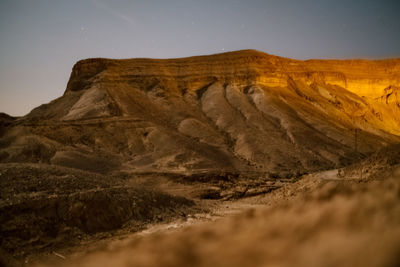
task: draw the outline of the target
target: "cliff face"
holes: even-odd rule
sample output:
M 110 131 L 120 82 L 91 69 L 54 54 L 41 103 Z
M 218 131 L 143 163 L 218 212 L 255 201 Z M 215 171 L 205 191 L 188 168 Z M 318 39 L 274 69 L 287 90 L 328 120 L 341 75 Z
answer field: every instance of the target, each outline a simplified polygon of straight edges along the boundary
M 400 84 L 400 59 L 378 60 L 312 60 L 302 61 L 279 57 L 252 50 L 245 50 L 208 56 L 200 56 L 188 58 L 159 60 L 155 59 L 130 59 L 124 60 L 90 59 L 79 61 L 74 67 L 66 91 L 84 89 L 83 83 L 92 77 L 105 70 L 109 73 L 117 74 L 120 79 L 133 82 L 139 78 L 156 77 L 165 82 L 170 82 L 176 87 L 182 89 L 194 88 L 199 84 L 212 81 L 216 79 L 223 82 L 244 85 L 255 83 L 271 87 L 280 86 L 287 86 L 289 78 L 309 84 L 319 82 L 340 86 L 361 96 L 379 97 L 384 89 L 389 86 L 395 86 Z
M 124 60 L 90 59 L 80 61 L 74 66 L 64 96 L 36 109 L 23 119 L 20 131 L 28 132 L 40 151 L 40 160 L 53 164 L 83 168 L 77 161 L 92 160 L 103 166 L 111 158 L 118 168 L 129 172 L 143 171 L 192 172 L 208 170 L 224 170 L 245 172 L 296 173 L 336 167 L 352 162 L 386 144 L 398 142 L 400 133 L 400 109 L 397 100 L 397 92 L 400 85 L 400 59 L 371 61 L 363 60 L 314 60 L 302 61 L 274 56 L 252 50 L 245 50 L 214 55 L 175 59 L 128 59 Z M 13 161 L 22 159 L 17 144 L 32 141 L 14 140 L 3 154 L 2 161 Z M 354 128 L 360 129 L 355 143 Z M 58 128 L 50 130 L 48 124 L 56 124 Z M 27 123 L 35 123 L 34 127 L 28 128 Z M 28 161 L 39 160 L 28 156 Z

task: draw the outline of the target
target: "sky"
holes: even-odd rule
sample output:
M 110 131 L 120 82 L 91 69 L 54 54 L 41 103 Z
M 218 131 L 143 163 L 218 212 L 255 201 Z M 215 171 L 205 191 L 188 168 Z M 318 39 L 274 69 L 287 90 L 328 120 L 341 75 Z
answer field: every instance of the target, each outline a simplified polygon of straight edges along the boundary
M 0 111 L 16 116 L 24 115 L 38 105 L 49 102 L 63 94 L 74 63 L 81 59 L 93 57 L 122 58 L 148 57 L 155 58 L 171 58 L 216 53 L 244 49 L 255 49 L 271 54 L 298 59 L 321 58 L 363 58 L 374 59 L 400 57 L 400 0 L 197 0 L 0 0 Z

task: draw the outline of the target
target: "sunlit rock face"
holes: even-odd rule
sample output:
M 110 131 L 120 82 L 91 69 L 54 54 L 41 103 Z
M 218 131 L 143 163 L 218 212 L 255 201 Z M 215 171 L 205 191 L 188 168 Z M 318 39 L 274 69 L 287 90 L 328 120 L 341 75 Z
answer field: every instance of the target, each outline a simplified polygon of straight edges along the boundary
M 79 61 L 74 67 L 64 95 L 50 103 L 35 109 L 1 137 L 10 140 L 2 149 L 2 162 L 23 161 L 35 162 L 39 161 L 79 168 L 86 168 L 71 156 L 79 154 L 81 158 L 98 161 L 100 165 L 112 162 L 108 171 L 121 170 L 131 172 L 154 171 L 175 172 L 218 171 L 232 171 L 241 173 L 266 172 L 290 176 L 300 173 L 343 166 L 383 146 L 400 141 L 400 111 L 398 97 L 400 82 L 400 59 L 370 61 L 366 60 L 312 60 L 302 61 L 279 57 L 252 50 L 245 50 L 214 55 L 175 59 L 129 59 L 123 60 L 101 59 L 90 59 Z M 21 145 L 29 145 L 37 148 L 39 156 L 22 156 Z M 359 129 L 356 141 L 353 129 Z
M 173 89 L 187 89 L 201 85 L 205 82 L 211 82 L 217 79 L 222 82 L 243 85 L 247 85 L 251 83 L 256 83 L 271 87 L 282 86 L 287 86 L 289 78 L 309 84 L 319 82 L 340 86 L 361 96 L 380 96 L 383 89 L 389 86 L 395 86 L 400 84 L 400 59 L 376 60 L 310 60 L 302 61 L 279 57 L 253 50 L 243 50 L 208 56 L 201 56 L 186 58 L 161 60 L 153 59 L 130 59 L 124 60 L 90 59 L 80 61 L 74 66 L 68 86 L 67 91 L 73 91 L 84 89 L 90 79 L 106 69 L 109 74 L 116 70 L 118 76 L 126 81 L 134 81 L 144 77 L 157 79 L 145 79 L 151 84 L 158 80 L 168 84 Z

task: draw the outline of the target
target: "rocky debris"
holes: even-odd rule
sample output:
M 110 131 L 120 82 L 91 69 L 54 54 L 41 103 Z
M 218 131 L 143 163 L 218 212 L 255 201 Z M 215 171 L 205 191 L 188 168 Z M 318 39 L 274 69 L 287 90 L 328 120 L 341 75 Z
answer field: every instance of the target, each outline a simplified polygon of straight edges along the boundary
M 388 176 L 400 177 L 400 145 L 396 144 L 382 149 L 374 153 L 368 157 L 354 164 L 348 166 L 339 170 L 339 176 L 342 177 L 362 179 L 383 179 Z
M 123 178 L 107 176 L 72 169 L 31 164 L 0 164 L 0 225 L 1 245 L 2 249 L 18 258 L 22 257 L 21 250 L 25 255 L 60 247 L 65 247 L 76 243 L 84 237 L 119 229 L 128 223 L 130 231 L 136 231 L 155 221 L 167 221 L 198 210 L 193 201 L 179 196 L 173 196 L 155 189 L 146 188 L 136 185 L 127 185 Z
M 262 197 L 253 198 L 252 201 L 258 204 L 238 214 L 215 221 L 193 225 L 172 231 L 158 232 L 144 236 L 132 236 L 129 241 L 107 247 L 101 247 L 84 255 L 72 255 L 70 260 L 50 262 L 49 266 L 55 263 L 64 266 L 94 266 L 100 264 L 110 266 L 209 266 L 311 266 L 365 266 L 369 267 L 388 266 L 397 266 L 399 262 L 400 232 L 400 177 L 387 177 L 383 180 L 358 181 L 342 179 L 329 181 L 319 178 L 319 174 L 305 177 L 293 183 L 288 184 Z M 265 204 L 262 208 L 259 204 Z

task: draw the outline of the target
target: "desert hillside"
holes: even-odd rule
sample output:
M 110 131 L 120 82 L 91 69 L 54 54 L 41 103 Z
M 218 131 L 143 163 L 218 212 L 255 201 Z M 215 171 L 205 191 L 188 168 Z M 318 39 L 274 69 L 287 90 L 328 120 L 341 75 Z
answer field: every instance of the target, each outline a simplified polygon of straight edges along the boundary
M 361 172 L 368 181 L 382 176 L 371 177 L 365 172 L 374 164 L 382 169 L 394 165 L 397 153 L 386 162 L 378 161 L 377 151 L 397 151 L 400 140 L 400 59 L 374 60 L 296 60 L 270 55 L 252 49 L 213 55 L 174 59 L 108 59 L 98 58 L 81 60 L 75 64 L 63 95 L 47 104 L 39 106 L 23 117 L 16 118 L 0 113 L 0 228 L 2 253 L 10 264 L 48 253 L 119 233 L 136 232 L 153 223 L 169 222 L 199 213 L 206 213 L 225 203 L 264 195 L 277 189 L 302 181 L 302 177 L 329 170 L 341 170 L 334 179 L 356 178 L 366 181 L 357 174 Z M 357 189 L 356 198 L 364 196 Z M 385 173 L 384 177 L 392 177 L 393 173 Z M 333 204 L 334 211 L 340 204 Z M 257 215 L 262 222 L 264 215 Z
M 64 95 L 48 104 L 40 106 L 16 123 L 16 127 L 2 137 L 8 145 L 1 153 L 3 162 L 27 161 L 78 168 L 97 168 L 92 166 L 80 166 L 83 159 L 91 160 L 109 172 L 115 169 L 131 172 L 188 172 L 219 170 L 234 172 L 288 172 L 291 176 L 300 173 L 343 166 L 385 145 L 399 141 L 400 127 L 400 109 L 398 97 L 400 82 L 400 60 L 381 60 L 377 61 L 355 60 L 340 61 L 328 60 L 301 61 L 278 57 L 252 50 L 246 50 L 215 55 L 166 60 L 142 59 L 113 60 L 109 59 L 90 59 L 79 61 L 74 67 Z M 25 151 L 20 151 L 22 145 L 40 151 L 31 155 Z M 359 130 L 356 149 L 354 134 L 355 129 Z

